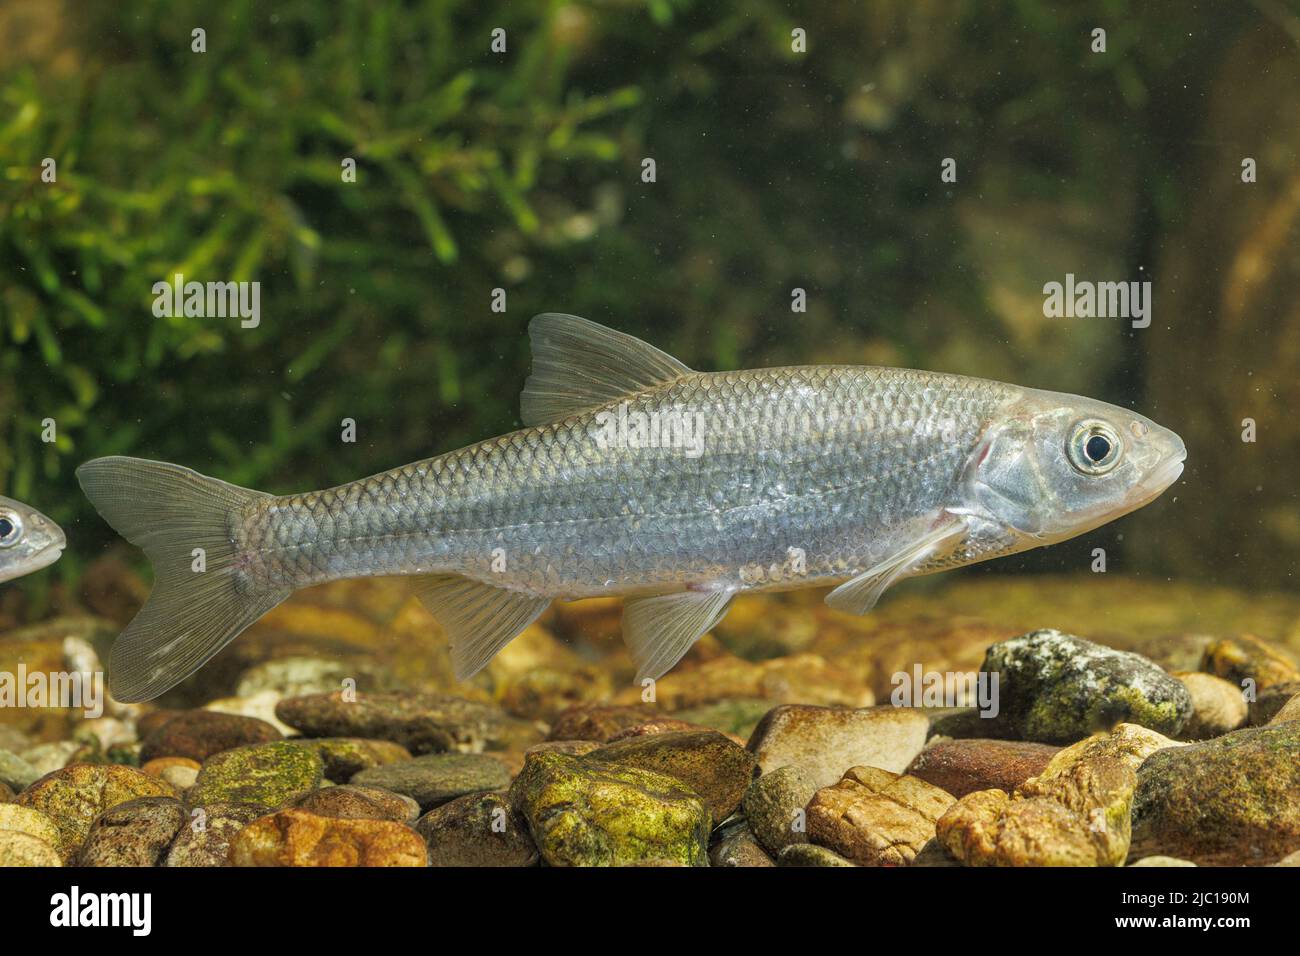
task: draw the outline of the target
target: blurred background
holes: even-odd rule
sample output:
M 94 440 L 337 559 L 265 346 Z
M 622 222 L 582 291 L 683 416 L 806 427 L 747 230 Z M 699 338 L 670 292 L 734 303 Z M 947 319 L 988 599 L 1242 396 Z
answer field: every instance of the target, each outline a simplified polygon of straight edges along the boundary
M 55 568 L 5 591 L 0 612 L 13 623 L 74 603 L 88 567 L 106 553 L 143 565 L 90 509 L 72 475 L 80 461 L 112 453 L 164 459 L 271 493 L 326 487 L 517 428 L 517 396 L 528 369 L 526 322 L 537 311 L 570 311 L 640 336 L 702 370 L 823 362 L 906 365 L 1068 391 L 1136 407 L 1186 438 L 1190 464 L 1182 482 L 1142 513 L 1067 544 L 963 571 L 961 575 L 1087 570 L 1093 547 L 1106 547 L 1112 573 L 1289 591 L 1300 555 L 1300 164 L 1300 7 L 1288 0 L 1192 3 L 874 0 L 869 3 L 788 3 L 765 0 L 334 1 L 85 3 L 7 0 L 0 5 L 0 491 L 35 505 L 66 527 L 72 546 Z M 1069 273 L 1095 281 L 1153 281 L 1155 301 L 1149 329 L 1117 319 L 1044 319 L 1042 286 Z M 261 282 L 261 327 L 244 331 L 235 319 L 154 318 L 152 285 L 179 272 L 194 280 Z M 357 443 L 340 442 L 342 419 L 357 421 Z M 807 290 L 807 312 L 791 312 L 794 288 Z M 57 182 L 40 181 L 44 158 L 57 161 Z M 941 182 L 941 162 L 956 159 L 957 182 Z M 506 30 L 507 52 L 490 51 L 493 29 Z M 1258 182 L 1242 183 L 1244 158 L 1256 160 Z M 206 53 L 191 52 L 194 28 L 206 30 Z M 356 159 L 356 183 L 340 179 L 345 157 Z M 1257 442 L 1240 440 L 1245 418 L 1257 422 Z M 1106 29 L 1106 53 L 1091 52 L 1096 27 Z M 45 418 L 57 422 L 57 442 L 41 441 Z M 806 30 L 807 52 L 792 50 L 793 30 Z M 655 160 L 656 182 L 642 182 L 643 159 Z M 506 311 L 491 309 L 496 288 L 506 290 Z

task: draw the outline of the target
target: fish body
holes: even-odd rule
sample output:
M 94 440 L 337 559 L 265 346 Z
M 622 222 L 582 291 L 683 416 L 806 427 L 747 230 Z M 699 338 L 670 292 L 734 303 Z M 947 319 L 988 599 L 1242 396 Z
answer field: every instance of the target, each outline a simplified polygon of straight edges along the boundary
M 57 524 L 30 506 L 0 495 L 0 582 L 11 580 L 47 567 L 58 560 L 66 543 L 64 533 Z
M 632 422 L 697 421 L 700 453 L 692 456 L 681 442 L 645 448 L 632 434 L 625 442 L 599 440 L 623 401 L 515 432 L 329 490 L 272 499 L 250 507 L 239 530 L 242 544 L 259 556 L 256 575 L 294 587 L 347 577 L 453 572 L 487 583 L 557 599 L 648 593 L 685 588 L 782 589 L 838 583 L 877 565 L 916 523 L 929 524 L 957 500 L 953 490 L 985 425 L 1018 391 L 996 383 L 907 370 L 815 366 L 697 374 L 628 397 L 622 416 Z
M 1180 475 L 1186 450 L 1176 434 L 1129 410 L 1088 399 L 961 376 L 891 368 L 817 366 L 697 373 L 644 342 L 571 316 L 545 315 L 533 321 L 534 370 L 523 395 L 524 429 L 324 491 L 275 497 L 229 485 L 178 466 L 123 458 L 99 459 L 78 470 L 84 489 L 111 524 L 150 554 L 158 580 L 151 598 L 114 647 L 109 676 L 119 700 L 148 699 L 190 674 L 245 627 L 298 588 L 339 578 L 408 575 L 449 635 L 458 676 L 468 677 L 554 600 L 623 595 L 625 636 L 645 677 L 658 677 L 718 620 L 737 592 L 837 585 L 826 601 L 840 610 L 864 614 L 895 581 L 1062 541 L 1151 501 Z

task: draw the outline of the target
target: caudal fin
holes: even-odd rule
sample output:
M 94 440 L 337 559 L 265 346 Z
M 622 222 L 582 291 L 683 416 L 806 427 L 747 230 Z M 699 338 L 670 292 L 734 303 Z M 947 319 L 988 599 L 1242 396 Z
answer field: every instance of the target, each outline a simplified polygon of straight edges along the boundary
M 253 501 L 270 496 L 206 477 L 178 465 L 123 457 L 107 457 L 85 463 L 76 471 L 81 487 L 101 515 L 122 536 L 145 551 L 152 564 L 156 581 L 148 600 L 112 646 L 109 664 L 109 683 L 112 696 L 123 703 L 152 700 L 195 672 L 238 634 L 290 595 L 291 589 L 260 587 L 234 566 L 236 520 Z M 201 564 L 194 549 L 202 549 Z

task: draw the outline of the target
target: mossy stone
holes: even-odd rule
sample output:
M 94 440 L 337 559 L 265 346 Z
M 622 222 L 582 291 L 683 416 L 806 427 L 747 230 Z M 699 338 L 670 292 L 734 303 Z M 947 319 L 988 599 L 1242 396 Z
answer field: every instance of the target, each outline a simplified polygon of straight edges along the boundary
M 649 860 L 668 860 L 684 865 L 707 865 L 707 843 L 712 821 L 707 807 L 698 795 L 672 776 L 627 765 L 555 753 L 531 753 L 510 791 L 513 805 L 523 814 L 544 861 L 553 866 L 592 866 L 627 865 Z
M 989 647 L 981 670 L 999 675 L 1000 713 L 989 721 L 1007 727 L 1021 739 L 1053 743 L 1068 743 L 1123 722 L 1134 723 L 1174 737 L 1191 714 L 1193 702 L 1183 684 L 1141 655 L 1115 650 L 1051 629 L 1035 631 Z
M 278 808 L 319 787 L 323 777 L 323 762 L 315 751 L 287 741 L 277 741 L 227 750 L 210 757 L 203 765 L 193 786 L 187 795 L 190 807 L 199 807 L 215 803 L 254 804 L 265 807 Z
M 608 744 L 589 755 L 586 759 L 599 762 L 613 762 L 667 774 L 678 779 L 703 798 L 715 823 L 723 821 L 737 809 L 757 769 L 757 761 L 751 753 L 716 730 L 666 732 L 627 738 Z

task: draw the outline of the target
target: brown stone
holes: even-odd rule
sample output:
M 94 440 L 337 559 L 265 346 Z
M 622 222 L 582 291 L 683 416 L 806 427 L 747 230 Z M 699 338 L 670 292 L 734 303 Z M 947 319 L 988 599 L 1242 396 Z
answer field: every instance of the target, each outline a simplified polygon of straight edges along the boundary
M 909 865 L 924 846 L 935 837 L 935 823 L 956 799 L 940 788 L 915 777 L 896 774 L 873 767 L 854 767 L 847 772 L 838 784 L 819 790 L 807 807 L 808 836 L 812 842 L 831 849 L 859 865 L 878 866 Z
M 791 705 L 781 705 L 769 712 L 755 729 L 748 744 L 764 773 L 785 766 L 799 766 L 817 788 L 837 783 L 847 769 L 857 766 L 870 766 L 901 773 L 923 747 L 929 727 L 929 719 L 918 710 L 888 706 L 858 709 Z
M 339 819 L 369 819 L 388 820 L 412 825 L 419 815 L 419 805 L 411 797 L 374 787 L 355 785 L 339 785 L 309 792 L 297 798 L 290 806 L 322 816 Z
M 936 741 L 922 750 L 907 768 L 906 773 L 941 788 L 957 798 L 979 790 L 996 789 L 1012 792 L 1028 779 L 1041 773 L 1061 748 L 1041 743 L 972 738 Z
M 187 819 L 180 801 L 169 797 L 144 797 L 118 804 L 100 814 L 93 823 L 76 859 L 77 865 L 91 867 L 150 867 L 159 865 L 165 856 L 172 841 Z
M 529 867 L 537 864 L 539 856 L 524 819 L 511 805 L 506 795 L 499 793 L 468 794 L 433 810 L 421 817 L 415 827 L 428 846 L 430 866 L 438 867 Z
M 1174 676 L 1186 687 L 1192 699 L 1193 712 L 1177 736 L 1183 740 L 1198 740 L 1212 738 L 1237 729 L 1245 724 L 1248 716 L 1248 704 L 1240 686 L 1215 675 L 1201 672 L 1173 672 Z
M 186 757 L 201 763 L 214 754 L 237 747 L 279 740 L 282 736 L 276 728 L 264 721 L 255 718 L 204 710 L 193 710 L 179 714 L 166 721 L 142 739 L 141 759 L 145 762 L 162 757 Z
M 1300 671 L 1294 658 L 1287 652 L 1253 635 L 1243 634 L 1234 637 L 1217 640 L 1206 649 L 1201 669 L 1225 679 L 1240 687 L 1248 680 L 1254 681 L 1256 691 L 1278 684 L 1300 681 Z
M 72 764 L 46 775 L 33 783 L 17 796 L 16 804 L 39 810 L 51 819 L 59 829 L 59 841 L 56 847 L 65 860 L 69 860 L 84 841 L 94 819 L 107 809 L 135 798 L 153 796 L 177 797 L 178 793 L 169 784 L 129 767 L 114 765 Z
M 662 717 L 662 713 L 656 706 L 642 705 L 629 705 L 584 706 L 571 708 L 560 714 L 553 723 L 548 739 L 552 741 L 590 740 L 604 743 L 623 731 Z
M 237 833 L 230 845 L 230 863 L 236 866 L 353 867 L 423 867 L 427 865 L 425 844 L 418 834 L 410 828 L 388 820 L 327 818 L 298 809 L 287 809 L 254 821 Z
M 1024 783 L 1013 795 L 997 789 L 977 791 L 961 798 L 938 821 L 935 834 L 949 853 L 959 861 L 974 866 L 1121 866 L 1128 852 L 1130 837 L 1130 810 L 1137 777 L 1131 763 L 1122 757 L 1104 754 L 1062 761 L 1055 772 L 1049 771 Z M 1080 751 L 1068 747 L 1076 758 Z

